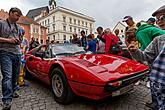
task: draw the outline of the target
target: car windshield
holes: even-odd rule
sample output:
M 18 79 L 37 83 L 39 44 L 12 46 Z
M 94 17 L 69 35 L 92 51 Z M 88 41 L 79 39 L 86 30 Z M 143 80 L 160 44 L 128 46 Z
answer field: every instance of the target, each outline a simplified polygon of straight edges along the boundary
M 74 44 L 55 44 L 53 45 L 52 46 L 52 51 L 53 55 L 59 55 L 57 56 L 62 55 L 73 55 L 80 54 L 84 54 L 87 52 L 82 48 L 84 47 L 80 47 Z

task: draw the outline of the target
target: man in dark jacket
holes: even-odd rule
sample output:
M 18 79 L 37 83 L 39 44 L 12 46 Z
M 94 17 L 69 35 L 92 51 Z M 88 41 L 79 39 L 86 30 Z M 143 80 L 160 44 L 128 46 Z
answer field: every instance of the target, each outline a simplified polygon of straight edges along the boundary
M 86 47 L 87 43 L 85 32 L 83 29 L 81 32 L 81 37 L 82 35 L 81 40 L 81 45 L 82 47 Z

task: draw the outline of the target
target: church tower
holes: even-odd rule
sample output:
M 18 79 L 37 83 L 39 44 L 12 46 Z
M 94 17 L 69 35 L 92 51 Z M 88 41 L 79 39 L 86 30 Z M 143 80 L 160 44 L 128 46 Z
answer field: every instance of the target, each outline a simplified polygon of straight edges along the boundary
M 55 0 L 49 0 L 49 10 L 50 12 L 54 10 L 56 8 L 56 4 Z

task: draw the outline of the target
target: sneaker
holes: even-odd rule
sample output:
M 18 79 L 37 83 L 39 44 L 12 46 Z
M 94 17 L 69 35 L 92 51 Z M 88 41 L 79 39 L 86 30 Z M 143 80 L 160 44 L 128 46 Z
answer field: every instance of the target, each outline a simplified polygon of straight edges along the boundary
M 19 96 L 18 92 L 16 90 L 13 94 L 13 98 L 18 98 Z
M 140 81 L 138 81 L 135 83 L 135 87 L 136 86 L 140 85 Z
M 146 86 L 148 88 L 150 88 L 150 81 L 147 81 Z
M 10 110 L 11 106 L 11 101 L 7 101 L 3 103 L 3 109 L 1 110 Z

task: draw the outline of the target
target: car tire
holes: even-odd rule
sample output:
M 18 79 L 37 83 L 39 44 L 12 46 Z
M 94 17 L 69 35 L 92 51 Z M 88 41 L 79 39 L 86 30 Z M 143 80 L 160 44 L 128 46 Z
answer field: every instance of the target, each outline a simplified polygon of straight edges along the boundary
M 75 95 L 74 94 L 70 86 L 64 73 L 62 69 L 58 68 L 56 68 L 52 71 L 51 78 L 51 85 L 54 96 L 56 102 L 63 104 L 69 104 L 73 100 Z

